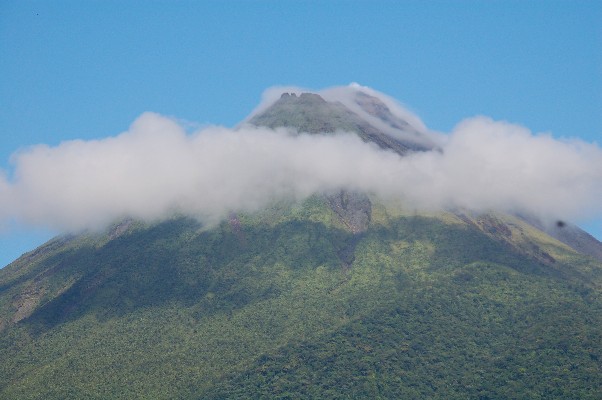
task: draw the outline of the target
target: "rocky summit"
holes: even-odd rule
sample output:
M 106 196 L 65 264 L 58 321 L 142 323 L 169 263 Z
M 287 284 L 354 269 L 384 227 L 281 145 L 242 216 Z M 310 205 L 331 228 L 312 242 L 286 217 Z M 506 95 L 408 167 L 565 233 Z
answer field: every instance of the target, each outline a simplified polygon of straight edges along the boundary
M 251 118 L 249 122 L 254 125 L 273 128 L 284 127 L 294 128 L 301 132 L 316 134 L 330 134 L 342 131 L 357 133 L 365 142 L 371 142 L 386 150 L 392 150 L 402 155 L 412 151 L 432 150 L 432 146 L 428 146 L 423 143 L 426 139 L 421 136 L 419 131 L 408 123 L 393 115 L 387 106 L 376 97 L 357 91 L 355 102 L 361 109 L 381 122 L 392 128 L 406 133 L 408 137 L 414 136 L 415 140 L 397 138 L 385 133 L 338 101 L 328 102 L 319 95 L 312 93 L 302 93 L 298 96 L 294 93 L 283 93 L 279 100 L 262 113 Z
M 301 203 L 278 201 L 257 213 L 236 213 L 217 225 L 207 226 L 182 215 L 151 223 L 126 218 L 104 231 L 57 237 L 0 270 L 0 399 L 192 399 L 279 398 L 498 399 L 503 398 L 556 399 L 599 399 L 602 381 L 602 244 L 575 226 L 560 221 L 551 228 L 532 217 L 465 210 L 418 212 L 374 198 L 370 193 L 344 191 L 315 194 Z M 283 127 L 313 134 L 331 134 L 338 131 L 354 132 L 365 141 L 400 154 L 432 150 L 418 129 L 390 110 L 384 101 L 358 90 L 353 99 L 356 109 L 313 93 L 286 94 L 248 123 L 274 128 Z M 405 135 L 391 135 L 388 129 L 403 131 Z

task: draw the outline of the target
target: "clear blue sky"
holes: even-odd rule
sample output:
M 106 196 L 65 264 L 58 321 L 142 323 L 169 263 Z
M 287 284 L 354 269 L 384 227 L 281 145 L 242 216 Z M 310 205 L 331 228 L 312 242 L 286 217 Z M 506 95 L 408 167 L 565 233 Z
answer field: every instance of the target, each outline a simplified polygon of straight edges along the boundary
M 294 1 L 60 1 L 5 1 L 0 2 L 0 168 L 10 173 L 9 156 L 21 147 L 41 143 L 56 145 L 65 140 L 99 138 L 115 135 L 127 129 L 131 122 L 145 110 L 200 123 L 235 125 L 259 103 L 262 90 L 274 85 L 294 85 L 318 89 L 355 81 L 391 95 L 417 113 L 430 129 L 447 132 L 462 119 L 479 114 L 524 125 L 536 132 L 549 131 L 556 137 L 577 137 L 602 144 L 602 1 L 594 1 Z M 0 234 L 0 265 L 4 265 L 48 239 L 52 232 L 15 226 Z M 583 225 L 598 238 L 602 237 L 602 222 L 596 221 Z

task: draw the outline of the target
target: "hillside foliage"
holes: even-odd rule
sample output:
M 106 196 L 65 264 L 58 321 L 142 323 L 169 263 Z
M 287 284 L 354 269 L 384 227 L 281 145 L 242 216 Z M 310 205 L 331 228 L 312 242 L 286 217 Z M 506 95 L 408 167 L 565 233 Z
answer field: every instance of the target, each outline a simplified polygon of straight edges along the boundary
M 105 233 L 58 238 L 0 271 L 0 399 L 98 399 L 349 398 L 433 398 L 437 399 L 558 398 L 598 399 L 602 382 L 602 266 L 595 260 L 580 255 L 541 233 L 539 237 L 515 221 L 495 220 L 506 229 L 503 235 L 483 231 L 483 224 L 450 214 L 422 215 L 407 213 L 375 203 L 367 230 L 352 233 L 321 196 L 315 196 L 302 204 L 280 204 L 255 215 L 235 215 L 217 227 L 205 227 L 183 216 L 151 225 L 126 220 Z

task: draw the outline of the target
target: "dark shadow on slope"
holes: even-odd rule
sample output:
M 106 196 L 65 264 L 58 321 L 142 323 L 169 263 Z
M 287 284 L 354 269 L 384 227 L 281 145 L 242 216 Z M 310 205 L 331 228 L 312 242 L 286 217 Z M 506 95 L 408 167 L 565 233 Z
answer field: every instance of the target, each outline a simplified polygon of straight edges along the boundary
M 75 238 L 76 236 L 66 235 L 54 238 L 32 251 L 25 254 L 4 268 L 0 269 L 0 293 L 11 287 L 17 286 L 29 280 L 36 278 L 37 275 L 44 274 L 46 269 L 55 267 L 57 264 L 57 254 L 48 256 L 49 254 L 62 251 L 62 248 Z M 30 264 L 27 268 L 23 266 Z
M 133 312 L 140 308 L 160 307 L 175 303 L 188 307 L 194 305 L 202 313 L 228 312 L 255 302 L 278 296 L 282 289 L 271 275 L 271 267 L 278 263 L 292 270 L 324 266 L 340 269 L 340 251 L 347 245 L 350 233 L 326 227 L 321 223 L 293 220 L 282 223 L 274 227 L 262 225 L 243 225 L 234 230 L 227 222 L 211 230 L 202 231 L 196 221 L 183 218 L 166 222 L 116 238 L 100 248 L 87 247 L 54 256 L 63 263 L 69 263 L 81 276 L 68 290 L 37 309 L 25 322 L 38 333 L 90 313 L 102 320 Z M 245 241 L 240 239 L 243 230 Z

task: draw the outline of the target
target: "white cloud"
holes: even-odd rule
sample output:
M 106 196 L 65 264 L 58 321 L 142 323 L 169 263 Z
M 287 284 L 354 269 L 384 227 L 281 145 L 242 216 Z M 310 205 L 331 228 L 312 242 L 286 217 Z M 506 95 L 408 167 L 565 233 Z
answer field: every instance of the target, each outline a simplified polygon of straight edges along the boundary
M 482 117 L 468 119 L 459 124 L 441 143 L 442 151 L 418 153 L 403 157 L 362 142 L 356 135 L 342 133 L 332 136 L 306 135 L 293 132 L 244 126 L 234 130 L 221 127 L 209 127 L 192 134 L 171 119 L 147 112 L 137 119 L 126 133 L 100 140 L 66 142 L 54 147 L 41 145 L 20 151 L 13 156 L 14 174 L 10 177 L 0 174 L 0 220 L 16 219 L 31 224 L 69 231 L 101 226 L 127 216 L 150 220 L 163 218 L 176 212 L 188 214 L 207 222 L 216 221 L 235 211 L 255 211 L 280 198 L 303 199 L 313 193 L 343 188 L 367 191 L 386 199 L 399 199 L 416 208 L 464 207 L 480 211 L 496 210 L 529 212 L 542 217 L 576 219 L 600 216 L 602 212 L 602 150 L 595 145 L 576 140 L 557 140 L 548 135 L 535 135 L 523 127 Z
M 602 193 L 602 150 L 597 146 L 576 140 L 557 140 L 548 135 L 534 135 L 526 128 L 504 122 L 497 122 L 485 117 L 478 117 L 464 120 L 451 133 L 442 153 L 417 154 L 412 163 L 417 175 L 422 175 L 422 182 L 429 182 L 421 188 L 440 205 L 455 205 L 480 210 L 496 209 L 508 211 L 529 212 L 543 217 L 578 219 L 599 215 L 602 211 L 602 205 L 598 203 Z

